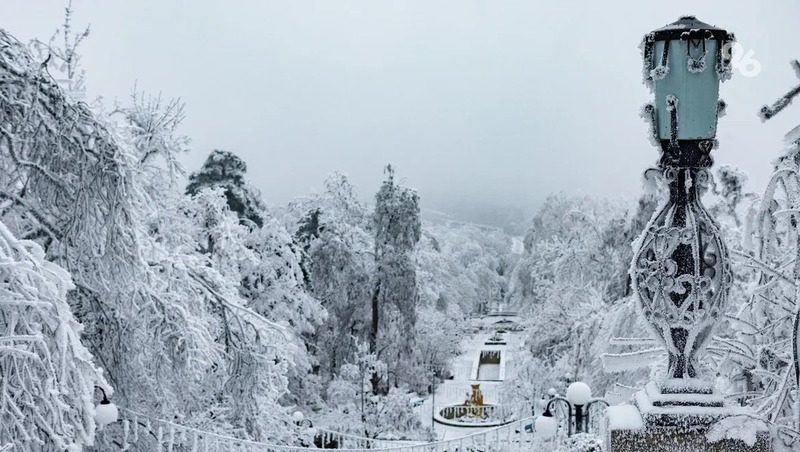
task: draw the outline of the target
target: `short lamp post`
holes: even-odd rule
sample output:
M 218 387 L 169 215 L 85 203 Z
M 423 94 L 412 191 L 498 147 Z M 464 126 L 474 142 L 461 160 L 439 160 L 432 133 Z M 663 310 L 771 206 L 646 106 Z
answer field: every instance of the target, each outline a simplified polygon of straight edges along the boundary
M 438 353 L 433 352 L 426 363 L 423 364 L 426 370 L 430 371 L 431 411 L 431 430 L 435 435 L 436 395 L 436 374 L 441 370 L 438 364 Z
M 314 426 L 311 421 L 305 417 L 301 411 L 295 411 L 292 415 L 292 421 L 298 426 L 304 428 L 310 428 Z
M 575 433 L 582 433 L 588 431 L 590 407 L 597 403 L 607 405 L 609 404 L 604 400 L 599 398 L 592 398 L 591 389 L 586 383 L 578 381 L 570 384 L 567 389 L 566 397 L 554 396 L 548 402 L 542 415 L 535 420 L 535 430 L 542 439 L 548 440 L 552 438 L 556 435 L 558 428 L 558 424 L 551 410 L 555 404 L 562 403 L 567 409 L 568 423 L 568 435 Z
M 118 408 L 108 398 L 104 389 L 99 386 L 95 386 L 95 389 L 99 389 L 101 392 L 103 397 L 99 404 L 95 407 L 95 421 L 98 426 L 102 428 L 106 425 L 116 422 L 118 419 Z

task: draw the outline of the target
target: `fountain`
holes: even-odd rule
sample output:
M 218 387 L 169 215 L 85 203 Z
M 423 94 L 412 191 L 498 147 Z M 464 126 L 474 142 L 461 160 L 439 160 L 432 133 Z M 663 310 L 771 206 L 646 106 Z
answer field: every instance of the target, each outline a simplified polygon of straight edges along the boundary
M 446 425 L 461 427 L 489 427 L 502 425 L 515 421 L 519 416 L 518 410 L 508 408 L 508 407 L 484 403 L 484 397 L 478 382 L 471 385 L 471 391 L 466 394 L 466 398 L 463 404 L 449 405 L 442 408 L 435 417 L 436 422 Z

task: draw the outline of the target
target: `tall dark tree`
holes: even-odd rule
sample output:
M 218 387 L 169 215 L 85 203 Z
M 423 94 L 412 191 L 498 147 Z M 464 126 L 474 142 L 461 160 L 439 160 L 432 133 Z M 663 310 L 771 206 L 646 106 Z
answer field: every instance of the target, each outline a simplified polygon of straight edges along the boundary
M 264 220 L 262 214 L 265 208 L 258 192 L 246 183 L 245 176 L 248 167 L 245 162 L 232 152 L 216 149 L 210 154 L 199 171 L 191 174 L 186 190 L 187 195 L 194 195 L 205 188 L 219 188 L 223 189 L 230 210 L 236 213 L 243 222 L 251 222 L 261 228 Z
M 321 236 L 320 235 L 324 230 L 324 226 L 321 222 L 321 209 L 317 207 L 312 209 L 303 217 L 299 220 L 297 229 L 294 235 L 294 242 L 302 249 L 300 265 L 302 270 L 304 283 L 311 288 L 311 262 L 309 253 L 312 243 Z
M 400 186 L 395 183 L 393 169 L 390 165 L 385 168 L 388 176 L 377 193 L 373 222 L 375 237 L 375 252 L 376 268 L 371 305 L 371 321 L 369 338 L 370 352 L 380 358 L 390 345 L 379 346 L 381 327 L 389 325 L 388 313 L 399 315 L 401 324 L 399 331 L 403 332 L 403 340 L 399 350 L 401 356 L 410 354 L 414 339 L 417 297 L 416 286 L 416 269 L 412 257 L 413 251 L 420 238 L 421 230 L 419 199 L 417 194 L 414 190 Z M 380 376 L 373 374 L 372 379 L 373 391 L 380 392 Z

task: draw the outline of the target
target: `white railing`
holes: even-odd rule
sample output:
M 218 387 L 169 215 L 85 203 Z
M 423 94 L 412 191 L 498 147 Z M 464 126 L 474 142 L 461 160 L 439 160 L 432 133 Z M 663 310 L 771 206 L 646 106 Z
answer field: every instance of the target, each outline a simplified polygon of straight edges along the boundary
M 231 451 L 262 452 L 286 452 L 317 451 L 321 449 L 313 446 L 290 446 L 270 444 L 246 440 L 184 426 L 170 421 L 154 418 L 125 409 L 120 409 L 120 420 L 98 432 L 98 450 L 107 450 L 102 447 L 112 447 L 116 450 L 145 450 L 149 452 L 227 452 Z M 419 444 L 389 444 L 365 444 L 370 439 L 328 432 L 321 433 L 338 435 L 348 447 L 335 449 L 344 452 L 369 452 L 378 450 L 396 452 L 509 452 L 534 450 L 533 418 L 527 417 L 499 427 L 488 429 L 455 439 Z M 353 444 L 346 444 L 348 440 L 352 441 L 365 440 L 361 445 Z
M 372 450 L 390 448 L 402 445 L 412 445 L 423 444 L 427 441 L 415 440 L 391 440 L 371 438 L 354 435 L 316 427 L 315 431 L 320 443 L 325 444 L 336 445 L 336 449 L 368 449 Z
M 434 442 L 402 449 L 392 449 L 397 452 L 513 452 L 538 450 L 534 447 L 533 420 L 532 416 L 509 423 L 503 426 L 480 431 L 463 437 L 444 441 Z

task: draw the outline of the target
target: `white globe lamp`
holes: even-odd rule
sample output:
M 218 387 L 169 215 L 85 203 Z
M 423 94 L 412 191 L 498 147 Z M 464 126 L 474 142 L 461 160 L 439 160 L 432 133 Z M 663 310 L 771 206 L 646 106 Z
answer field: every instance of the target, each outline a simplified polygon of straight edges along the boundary
M 590 387 L 586 383 L 578 381 L 580 382 L 575 382 L 569 385 L 566 392 L 566 397 L 570 404 L 577 406 L 582 406 L 587 404 L 590 400 L 592 395 Z
M 547 411 L 546 413 L 536 418 L 534 426 L 536 435 L 544 440 L 552 439 L 556 435 L 558 428 L 558 424 L 554 416 L 550 415 Z
M 118 409 L 115 404 L 111 403 L 106 397 L 95 407 L 95 420 L 97 425 L 102 428 L 106 425 L 116 422 L 118 419 Z

